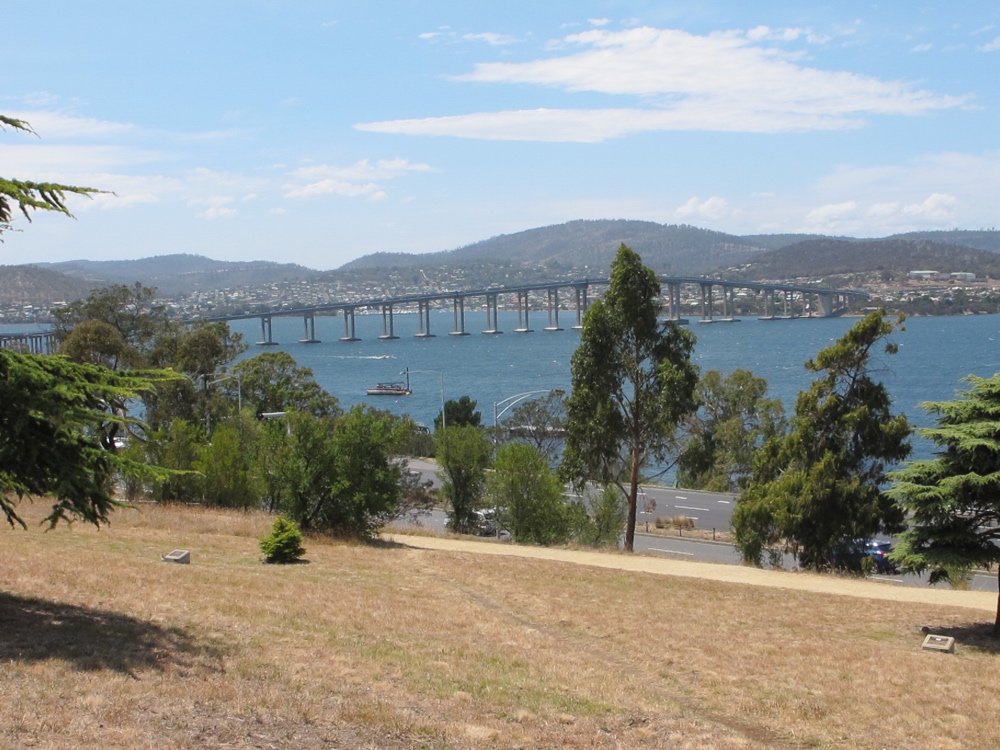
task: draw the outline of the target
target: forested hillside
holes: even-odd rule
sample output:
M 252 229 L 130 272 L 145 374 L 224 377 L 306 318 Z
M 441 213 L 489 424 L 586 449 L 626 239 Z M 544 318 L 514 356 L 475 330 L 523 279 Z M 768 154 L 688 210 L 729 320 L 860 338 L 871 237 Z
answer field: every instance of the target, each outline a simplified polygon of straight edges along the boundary
M 33 266 L 0 266 L 0 303 L 4 306 L 13 306 L 30 305 L 48 307 L 59 301 L 71 301 L 85 296 L 94 285 L 85 280 L 68 276 L 58 272 Z
M 971 272 L 1000 279 L 1000 255 L 983 250 L 923 240 L 916 241 L 900 239 L 864 240 L 819 239 L 805 241 L 777 250 L 761 253 L 741 271 L 741 276 L 753 279 L 781 279 L 824 276 L 882 271 L 897 277 L 913 270 L 934 270 L 942 272 Z
M 763 248 L 735 236 L 684 225 L 663 225 L 652 222 L 623 220 L 599 220 L 595 221 L 575 221 L 492 238 L 446 252 L 418 255 L 396 254 L 378 254 L 366 256 L 343 266 L 341 270 L 378 267 L 451 264 L 509 261 L 553 268 L 607 269 L 619 246 L 624 243 L 640 254 L 644 263 L 658 272 L 678 275 L 706 273 L 717 268 L 745 262 Z

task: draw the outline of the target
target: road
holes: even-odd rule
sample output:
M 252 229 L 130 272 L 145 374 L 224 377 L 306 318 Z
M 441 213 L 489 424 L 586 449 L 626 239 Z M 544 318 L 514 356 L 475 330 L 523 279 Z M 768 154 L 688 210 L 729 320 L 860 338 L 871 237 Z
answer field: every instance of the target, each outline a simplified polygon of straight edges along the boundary
M 731 544 L 688 538 L 679 535 L 643 534 L 647 522 L 652 529 L 658 517 L 684 515 L 693 520 L 697 529 L 728 531 L 736 496 L 729 494 L 644 485 L 639 500 L 634 548 L 636 553 L 703 562 L 738 565 L 742 561 Z M 926 576 L 909 575 L 873 575 L 869 579 L 889 585 L 926 586 Z M 418 519 L 417 525 L 443 534 L 446 530 L 446 514 L 442 511 L 436 510 Z M 441 483 L 435 474 L 438 468 L 435 463 L 419 459 L 409 459 L 409 469 L 421 472 L 424 479 L 430 479 L 437 488 Z M 998 584 L 996 574 L 976 573 L 970 583 L 970 590 L 998 592 Z M 783 564 L 787 570 L 795 569 L 795 560 L 789 555 L 785 555 Z M 580 497 L 568 492 L 571 497 Z

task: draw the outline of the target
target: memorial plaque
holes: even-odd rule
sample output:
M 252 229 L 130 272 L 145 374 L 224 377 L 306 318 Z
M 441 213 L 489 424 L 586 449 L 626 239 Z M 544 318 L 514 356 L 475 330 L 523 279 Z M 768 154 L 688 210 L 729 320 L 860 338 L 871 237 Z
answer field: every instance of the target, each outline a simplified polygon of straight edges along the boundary
M 186 550 L 174 550 L 169 553 L 161 557 L 162 560 L 181 564 L 190 564 L 190 552 Z
M 955 647 L 955 639 L 952 637 L 930 634 L 925 637 L 922 645 L 922 649 L 942 652 L 945 653 L 954 653 Z

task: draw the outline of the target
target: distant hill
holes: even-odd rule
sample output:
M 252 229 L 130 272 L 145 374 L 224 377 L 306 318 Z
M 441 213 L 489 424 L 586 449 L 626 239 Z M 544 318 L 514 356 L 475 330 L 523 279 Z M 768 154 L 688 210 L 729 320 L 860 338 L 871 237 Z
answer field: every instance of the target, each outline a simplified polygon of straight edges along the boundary
M 240 286 L 259 286 L 282 281 L 303 279 L 317 272 L 302 266 L 265 261 L 242 261 L 238 262 L 220 261 L 192 254 L 174 254 L 131 260 L 97 261 L 80 260 L 38 265 L 45 268 L 88 281 L 93 286 L 140 283 L 157 288 L 162 296 L 173 296 L 203 289 L 234 288 Z
M 935 270 L 943 272 L 973 272 L 979 275 L 1000 278 L 1000 254 L 964 246 L 944 244 L 926 239 L 914 240 L 892 238 L 881 240 L 816 239 L 804 241 L 776 250 L 760 253 L 741 271 L 743 276 L 754 279 L 784 279 L 804 277 L 817 277 L 877 271 L 885 271 L 897 275 L 914 270 Z
M 623 242 L 642 256 L 644 263 L 659 273 L 684 274 L 700 274 L 719 268 L 743 263 L 766 247 L 731 235 L 684 225 L 661 225 L 653 222 L 624 220 L 581 220 L 491 238 L 449 251 L 417 255 L 380 253 L 367 256 L 343 265 L 340 270 L 414 266 L 459 265 L 488 262 L 514 262 L 556 268 L 592 269 L 598 273 L 606 273 L 619 246 Z
M 0 304 L 13 306 L 32 305 L 39 307 L 50 307 L 57 302 L 67 302 L 86 296 L 94 285 L 85 280 L 69 276 L 52 270 L 30 266 L 0 266 Z
M 956 229 L 945 231 L 927 231 L 913 232 L 894 235 L 885 239 L 922 240 L 928 240 L 942 244 L 969 247 L 996 253 L 1000 253 L 1000 231 L 994 230 L 960 230 Z
M 645 263 L 659 273 L 701 275 L 744 265 L 763 253 L 815 242 L 876 243 L 898 240 L 936 246 L 963 247 L 1000 253 L 1000 232 L 993 230 L 963 230 L 912 232 L 883 239 L 861 239 L 803 234 L 782 234 L 737 236 L 685 225 L 663 225 L 652 222 L 627 220 L 580 220 L 491 238 L 453 250 L 426 254 L 382 253 L 368 255 L 344 265 L 337 271 L 359 271 L 365 269 L 400 269 L 417 266 L 424 269 L 442 265 L 467 267 L 471 264 L 520 263 L 539 268 L 592 270 L 606 271 L 619 245 L 623 242 L 639 253 Z

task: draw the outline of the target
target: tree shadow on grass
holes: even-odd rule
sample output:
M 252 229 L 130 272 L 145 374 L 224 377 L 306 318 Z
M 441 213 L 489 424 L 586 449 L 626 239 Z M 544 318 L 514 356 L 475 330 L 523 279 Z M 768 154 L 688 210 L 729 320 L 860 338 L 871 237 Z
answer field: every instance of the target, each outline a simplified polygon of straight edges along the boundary
M 1000 638 L 993 635 L 993 624 L 989 622 L 972 622 L 960 625 L 942 626 L 938 627 L 930 626 L 923 628 L 923 632 L 941 636 L 954 637 L 956 649 L 964 648 L 990 654 L 1000 654 Z
M 194 637 L 178 628 L 168 628 L 118 613 L 0 592 L 0 662 L 32 662 L 53 659 L 64 660 L 80 671 L 110 670 L 135 677 L 137 671 L 219 671 L 220 648 L 199 644 Z

